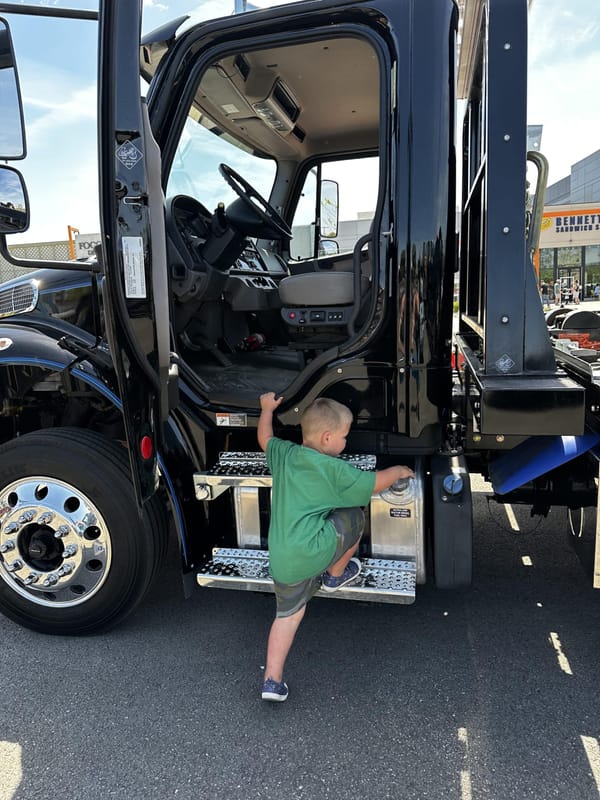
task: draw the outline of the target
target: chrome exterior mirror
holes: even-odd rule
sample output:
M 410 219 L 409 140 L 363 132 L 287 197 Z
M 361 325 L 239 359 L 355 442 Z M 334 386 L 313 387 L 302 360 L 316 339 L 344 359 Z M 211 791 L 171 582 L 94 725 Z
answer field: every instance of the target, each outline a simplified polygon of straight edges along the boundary
M 333 238 L 337 236 L 338 230 L 339 208 L 339 186 L 337 182 L 329 179 L 325 179 L 321 181 L 320 192 L 320 236 L 323 238 Z
M 5 20 L 0 17 L 0 159 L 9 160 L 15 160 L 25 158 L 26 150 L 21 99 L 17 73 L 9 27 Z
M 12 167 L 0 166 L 0 234 L 19 233 L 26 231 L 29 225 L 29 212 L 27 195 L 23 179 L 20 173 Z

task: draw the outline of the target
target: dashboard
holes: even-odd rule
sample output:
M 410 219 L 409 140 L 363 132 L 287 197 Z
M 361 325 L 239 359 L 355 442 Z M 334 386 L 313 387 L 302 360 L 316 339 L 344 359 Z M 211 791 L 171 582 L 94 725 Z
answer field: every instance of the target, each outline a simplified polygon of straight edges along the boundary
M 173 290 L 181 303 L 193 299 L 201 299 L 206 287 L 212 295 L 222 292 L 231 299 L 234 307 L 240 304 L 248 310 L 264 308 L 265 300 L 258 295 L 266 292 L 277 294 L 278 282 L 288 274 L 287 264 L 278 254 L 257 245 L 254 241 L 228 229 L 226 214 L 220 219 L 194 198 L 186 195 L 178 195 L 167 200 L 166 224 L 169 244 L 169 260 Z M 220 238 L 227 243 L 227 237 L 231 237 L 231 260 L 226 268 L 214 267 L 203 258 L 206 244 L 212 237 Z M 275 297 L 270 297 L 269 306 L 276 302 Z

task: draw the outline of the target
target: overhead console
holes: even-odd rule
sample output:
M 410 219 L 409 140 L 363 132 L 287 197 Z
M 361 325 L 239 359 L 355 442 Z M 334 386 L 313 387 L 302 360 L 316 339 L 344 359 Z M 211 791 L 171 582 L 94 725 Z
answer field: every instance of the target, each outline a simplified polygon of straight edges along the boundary
M 277 78 L 273 81 L 273 74 L 261 69 L 262 74 L 257 76 L 256 85 L 260 97 L 265 90 L 258 84 L 262 83 L 266 85 L 271 81 L 271 86 L 266 95 L 260 99 L 255 100 L 252 105 L 257 115 L 263 119 L 265 123 L 283 135 L 289 134 L 293 129 L 300 114 L 300 108 L 291 91 L 285 85 L 281 79 Z M 249 91 L 253 91 L 254 87 L 248 86 Z

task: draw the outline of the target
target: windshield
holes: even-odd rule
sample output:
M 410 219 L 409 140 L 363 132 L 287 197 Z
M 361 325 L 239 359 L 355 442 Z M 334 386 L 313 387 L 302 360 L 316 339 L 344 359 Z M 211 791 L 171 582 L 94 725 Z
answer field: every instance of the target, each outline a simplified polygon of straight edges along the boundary
M 249 181 L 264 198 L 269 199 L 276 172 L 276 164 L 273 160 L 260 157 L 242 147 L 232 138 L 222 132 L 215 133 L 217 130 L 205 116 L 199 123 L 190 114 L 186 121 L 176 151 L 167 185 L 167 196 L 179 194 L 190 195 L 201 202 L 212 212 L 220 201 L 227 205 L 237 197 L 226 183 L 218 170 L 220 163 L 225 163 Z M 213 129 L 208 128 L 209 123 Z

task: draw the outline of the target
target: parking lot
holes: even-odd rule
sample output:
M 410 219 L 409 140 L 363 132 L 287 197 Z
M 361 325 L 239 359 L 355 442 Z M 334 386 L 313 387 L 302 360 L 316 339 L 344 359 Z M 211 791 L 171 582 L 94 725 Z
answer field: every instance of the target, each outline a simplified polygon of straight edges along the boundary
M 186 602 L 179 591 L 175 550 L 147 601 L 121 626 L 106 635 L 77 639 L 36 635 L 0 617 L 1 665 L 0 799 L 5 800 L 49 800 L 58 796 L 84 800 L 168 798 L 183 800 L 294 800 L 380 798 L 435 800 L 558 798 L 589 800 L 600 796 L 600 700 L 598 692 L 598 653 L 600 649 L 600 592 L 594 591 L 571 543 L 566 511 L 552 511 L 547 519 L 530 519 L 527 509 L 499 507 L 479 491 L 475 501 L 475 580 L 470 591 L 438 592 L 430 584 L 419 588 L 416 604 L 403 607 L 321 599 L 312 601 L 286 670 L 291 695 L 285 704 L 265 704 L 258 695 L 265 641 L 274 605 L 270 595 L 200 589 Z M 595 521 L 588 511 L 579 547 L 589 551 Z

